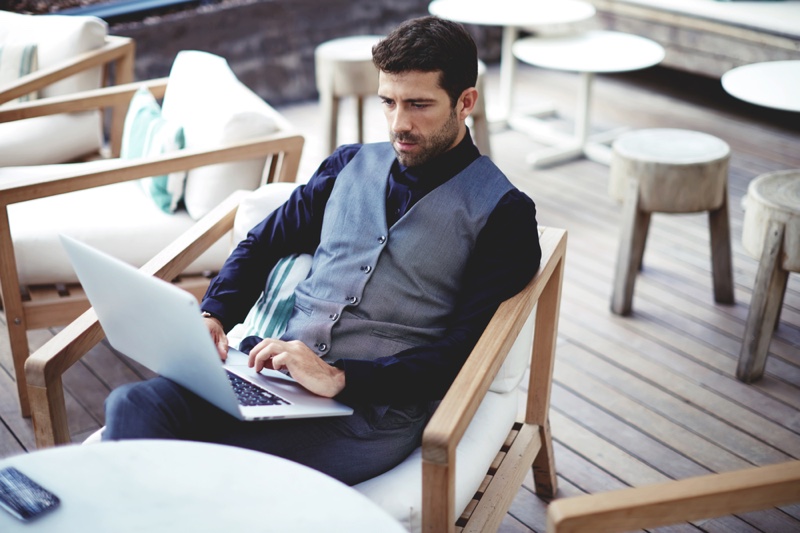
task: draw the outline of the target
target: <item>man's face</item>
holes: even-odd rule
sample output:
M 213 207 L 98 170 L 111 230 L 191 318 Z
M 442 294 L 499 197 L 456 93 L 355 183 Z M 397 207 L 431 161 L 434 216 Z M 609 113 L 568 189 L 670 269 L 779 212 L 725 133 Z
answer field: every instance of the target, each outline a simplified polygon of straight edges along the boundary
M 452 106 L 446 91 L 439 86 L 439 72 L 429 72 L 410 71 L 397 74 L 380 72 L 378 93 L 383 102 L 384 110 L 389 128 L 390 138 L 398 159 L 404 165 L 410 167 L 421 165 L 458 144 L 464 136 L 465 128 L 463 120 Z

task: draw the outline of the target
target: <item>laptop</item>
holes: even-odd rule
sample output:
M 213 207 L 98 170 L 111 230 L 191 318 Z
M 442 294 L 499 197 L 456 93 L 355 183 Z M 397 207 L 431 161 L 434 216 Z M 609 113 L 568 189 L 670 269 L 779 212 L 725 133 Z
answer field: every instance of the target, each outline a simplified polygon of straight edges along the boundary
M 117 350 L 151 370 L 177 383 L 240 420 L 259 420 L 350 415 L 353 409 L 335 400 L 315 395 L 281 372 L 265 369 L 258 373 L 247 366 L 247 355 L 233 348 L 229 349 L 227 361 L 223 364 L 201 316 L 198 302 L 194 296 L 170 283 L 146 274 L 131 266 L 70 237 L 61 235 L 61 240 L 110 344 Z

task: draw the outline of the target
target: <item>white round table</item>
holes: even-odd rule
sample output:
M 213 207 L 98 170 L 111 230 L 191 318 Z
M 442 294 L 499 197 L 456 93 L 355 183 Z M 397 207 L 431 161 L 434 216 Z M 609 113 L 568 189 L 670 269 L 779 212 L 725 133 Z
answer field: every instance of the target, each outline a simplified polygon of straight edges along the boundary
M 504 122 L 508 119 L 512 102 L 515 71 L 515 59 L 511 49 L 516 39 L 520 28 L 539 28 L 578 23 L 589 19 L 594 16 L 596 10 L 592 4 L 582 0 L 559 0 L 555 2 L 547 0 L 435 0 L 429 4 L 429 12 L 442 18 L 466 24 L 470 24 L 503 27 L 500 68 L 500 120 Z
M 136 440 L 85 445 L 62 446 L 0 460 L 0 468 L 14 466 L 59 497 L 62 501 L 58 508 L 28 523 L 21 522 L 0 508 L 0 529 L 3 533 L 56 531 L 89 533 L 160 532 L 301 532 L 337 531 L 356 532 L 405 532 L 404 528 L 382 509 L 357 491 L 317 471 L 281 458 L 234 447 L 183 441 Z
M 732 96 L 753 104 L 787 111 L 800 112 L 800 60 L 785 60 L 750 64 L 735 68 L 725 73 L 721 80 L 723 88 Z
M 543 68 L 580 73 L 582 81 L 579 92 L 574 135 L 569 137 L 542 129 L 538 121 L 525 120 L 515 123 L 515 128 L 527 131 L 533 136 L 547 136 L 546 142 L 558 145 L 530 156 L 528 161 L 536 166 L 545 166 L 573 159 L 582 155 L 607 164 L 610 162 L 610 149 L 605 145 L 621 132 L 615 131 L 589 136 L 591 91 L 594 74 L 624 72 L 642 69 L 656 65 L 663 59 L 665 53 L 663 47 L 652 40 L 635 35 L 612 31 L 596 30 L 578 34 L 549 37 L 531 37 L 518 40 L 513 47 L 514 55 L 523 62 Z

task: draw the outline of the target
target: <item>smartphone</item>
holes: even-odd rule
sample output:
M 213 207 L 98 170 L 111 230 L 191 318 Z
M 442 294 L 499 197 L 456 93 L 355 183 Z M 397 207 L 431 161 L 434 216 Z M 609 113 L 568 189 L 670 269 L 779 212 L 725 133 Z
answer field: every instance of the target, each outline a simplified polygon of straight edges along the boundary
M 0 470 L 0 507 L 4 508 L 18 519 L 26 521 L 33 519 L 58 506 L 60 502 L 59 498 L 12 466 Z

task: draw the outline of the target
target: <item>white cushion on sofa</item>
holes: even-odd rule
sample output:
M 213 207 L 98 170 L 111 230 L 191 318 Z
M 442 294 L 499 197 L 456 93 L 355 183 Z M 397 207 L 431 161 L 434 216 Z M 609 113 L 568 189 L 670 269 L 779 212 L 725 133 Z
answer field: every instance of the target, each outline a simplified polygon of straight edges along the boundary
M 45 116 L 4 123 L 0 123 L 0 166 L 45 165 L 65 162 L 89 154 L 96 153 L 102 145 L 100 122 L 100 116 L 96 111 Z M 68 136 L 63 132 L 69 132 Z
M 202 149 L 267 135 L 277 130 L 276 111 L 237 79 L 224 58 L 200 51 L 180 51 L 173 64 L 162 106 L 163 117 L 183 126 L 186 149 Z M 234 191 L 242 189 L 254 190 L 261 184 L 266 158 L 259 158 L 254 160 L 220 164 L 190 170 L 187 176 L 184 199 L 188 213 L 197 220 Z
M 234 220 L 233 237 L 233 243 L 236 244 L 245 238 L 248 232 L 288 199 L 292 192 L 298 185 L 297 183 L 279 182 L 264 185 L 247 195 L 240 203 Z
M 145 263 L 196 222 L 184 212 L 166 214 L 139 190 L 139 186 L 135 181 L 131 181 L 9 205 L 9 216 L 20 282 L 24 284 L 43 284 L 78 281 L 58 239 L 59 232 L 70 235 L 138 267 Z M 76 173 L 76 169 L 99 170 L 115 162 L 106 160 L 64 165 L 32 166 L 0 168 L 0 181 L 32 175 L 66 175 Z M 229 238 L 223 238 L 191 265 L 187 273 L 198 273 L 208 270 L 218 270 L 229 253 Z
M 516 390 L 503 394 L 488 392 L 457 448 L 455 516 L 460 515 L 479 487 L 498 451 L 507 437 L 516 418 L 518 406 L 518 394 Z M 422 473 L 421 448 L 417 448 L 408 458 L 395 468 L 381 475 L 353 487 L 372 500 L 405 526 L 411 532 L 421 531 Z
M 98 110 L 89 112 L 41 117 L 0 124 L 0 166 L 31 165 L 41 165 L 66 162 L 98 151 L 102 145 L 101 130 L 101 116 Z M 67 59 L 102 46 L 107 34 L 106 22 L 94 17 L 52 16 L 36 16 L 0 11 L 0 43 L 9 42 L 37 43 L 38 71 L 50 68 Z M 67 94 L 100 87 L 103 71 L 98 67 L 55 83 L 39 91 L 38 97 L 43 98 Z
M 28 42 L 37 44 L 39 70 L 44 70 L 83 53 L 103 46 L 107 33 L 107 24 L 99 18 L 86 16 L 68 16 L 50 15 L 46 16 L 24 15 L 0 10 L 0 42 Z M 72 76 L 49 86 L 40 92 L 39 98 L 68 94 L 99 87 L 101 82 L 102 70 L 98 68 Z

